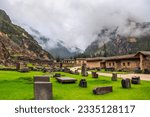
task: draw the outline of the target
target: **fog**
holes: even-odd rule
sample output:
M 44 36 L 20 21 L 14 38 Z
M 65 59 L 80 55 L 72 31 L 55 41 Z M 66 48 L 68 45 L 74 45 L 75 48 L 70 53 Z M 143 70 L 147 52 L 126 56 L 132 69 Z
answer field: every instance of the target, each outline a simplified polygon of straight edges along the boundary
M 150 13 L 149 15 L 150 7 L 150 0 L 23 0 L 0 0 L 0 8 L 6 11 L 14 23 L 24 27 L 30 26 L 39 31 L 43 35 L 57 41 L 58 40 L 62 40 L 65 46 L 69 48 L 73 47 L 77 47 L 83 50 L 92 42 L 97 38 L 97 35 L 103 27 L 119 27 L 119 31 L 123 34 L 127 34 L 130 29 L 127 28 L 127 19 L 131 19 L 140 22 L 150 22 Z M 48 46 L 52 43 L 48 43 L 47 46 Z M 141 33 L 138 30 L 137 33 Z M 25 29 L 28 30 L 28 28 Z

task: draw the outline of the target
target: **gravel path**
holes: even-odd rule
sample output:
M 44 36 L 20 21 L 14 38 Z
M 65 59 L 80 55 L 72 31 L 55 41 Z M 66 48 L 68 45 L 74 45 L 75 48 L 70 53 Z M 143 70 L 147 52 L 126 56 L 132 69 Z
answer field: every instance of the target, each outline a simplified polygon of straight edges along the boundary
M 125 78 L 130 78 L 130 79 L 135 76 L 139 76 L 141 79 L 142 80 L 150 81 L 150 74 L 118 74 L 118 77 Z M 108 73 L 102 73 L 96 72 L 100 75 L 105 76 L 110 76 L 111 78 L 112 74 Z
M 141 79 L 142 80 L 150 81 L 150 74 L 118 74 L 118 77 L 123 78 L 130 78 L 130 79 L 135 76 L 139 76 Z M 107 76 L 111 77 L 113 75 L 110 73 L 104 73 L 96 72 L 100 75 L 103 76 Z M 81 68 L 79 67 L 75 67 L 70 69 L 73 70 L 73 71 L 78 68 Z M 87 72 L 90 74 L 91 74 L 91 72 Z M 78 71 L 81 72 L 81 70 Z

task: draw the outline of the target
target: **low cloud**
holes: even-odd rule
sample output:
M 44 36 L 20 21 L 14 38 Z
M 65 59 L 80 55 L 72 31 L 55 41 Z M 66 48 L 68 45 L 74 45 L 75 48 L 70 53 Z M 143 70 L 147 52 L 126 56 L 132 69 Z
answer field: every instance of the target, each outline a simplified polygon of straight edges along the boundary
M 112 26 L 119 26 L 120 32 L 127 33 L 125 29 L 127 19 L 130 18 L 134 19 L 139 22 L 150 22 L 150 14 L 149 16 L 150 6 L 149 8 L 150 1 L 148 0 L 92 0 L 37 0 L 1 0 L 0 8 L 4 9 L 9 15 L 15 24 L 16 23 L 22 26 L 27 25 L 32 27 L 39 31 L 44 35 L 52 39 L 57 40 L 62 40 L 68 48 L 77 46 L 83 50 L 93 41 L 97 38 L 97 35 L 101 29 L 105 26 L 111 27 Z

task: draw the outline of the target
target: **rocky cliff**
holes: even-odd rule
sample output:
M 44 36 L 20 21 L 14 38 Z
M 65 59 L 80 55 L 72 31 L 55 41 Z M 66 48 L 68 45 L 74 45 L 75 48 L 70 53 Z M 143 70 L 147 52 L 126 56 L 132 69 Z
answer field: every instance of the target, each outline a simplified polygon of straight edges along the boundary
M 31 59 L 38 59 L 49 60 L 53 58 L 51 54 L 50 54 L 44 50 L 43 50 L 41 46 L 39 46 L 38 42 L 34 40 L 34 38 L 30 35 L 22 28 L 12 23 L 12 22 L 9 17 L 5 12 L 6 11 L 0 10 L 0 64 L 6 64 L 10 62 L 15 61 L 14 58 L 18 57 L 16 56 L 21 56 L 25 58 L 27 57 Z

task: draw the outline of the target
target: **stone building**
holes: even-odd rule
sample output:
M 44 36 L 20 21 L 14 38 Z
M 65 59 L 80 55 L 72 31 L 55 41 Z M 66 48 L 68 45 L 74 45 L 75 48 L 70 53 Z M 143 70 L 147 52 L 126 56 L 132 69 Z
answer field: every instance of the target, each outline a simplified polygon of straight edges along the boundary
M 82 66 L 83 63 L 87 64 L 86 63 L 86 58 L 76 58 L 76 66 Z
M 65 59 L 61 61 L 63 67 L 74 67 L 76 64 L 74 59 Z
M 133 70 L 137 68 L 141 69 L 139 70 L 150 69 L 150 51 L 140 51 L 135 54 L 124 55 L 118 56 L 108 57 L 104 57 L 88 58 L 86 59 L 86 63 L 88 68 L 98 68 L 96 67 L 103 68 L 113 68 L 115 70 Z
M 98 57 L 94 58 L 87 58 L 86 61 L 87 67 L 91 69 L 92 68 L 101 68 L 105 67 L 103 63 L 103 62 L 105 58 L 103 57 Z
M 135 56 L 139 58 L 139 63 L 140 61 L 139 67 L 141 70 L 148 69 L 150 69 L 150 51 L 140 51 L 136 53 Z
M 125 55 L 119 56 L 109 57 L 105 58 L 105 63 L 104 61 L 105 67 L 106 68 L 114 68 L 116 70 L 132 70 L 139 67 L 140 62 L 138 57 L 137 57 L 133 54 L 129 54 L 131 55 Z

